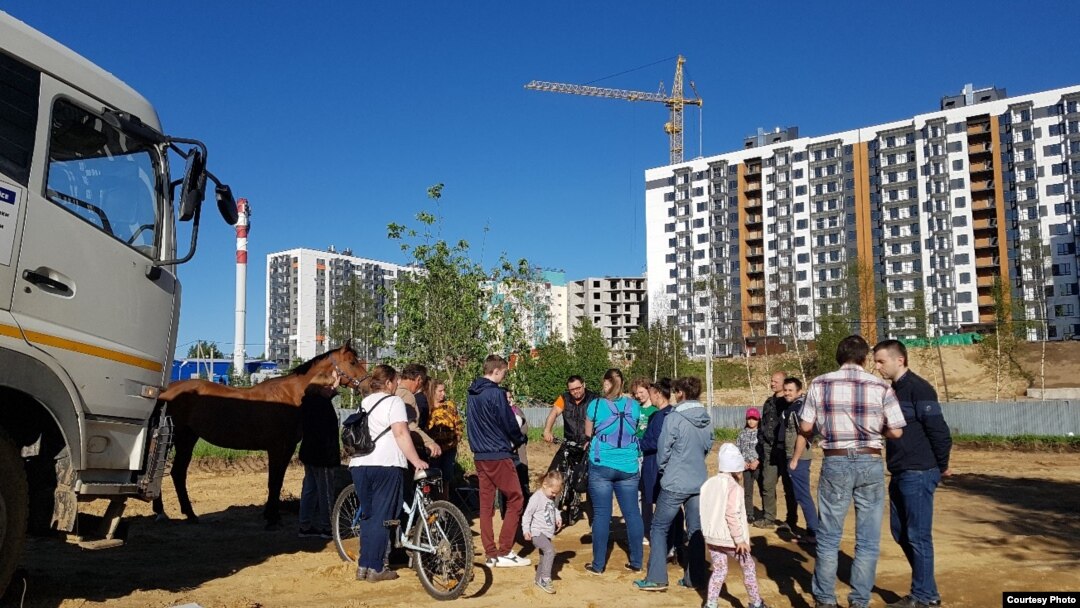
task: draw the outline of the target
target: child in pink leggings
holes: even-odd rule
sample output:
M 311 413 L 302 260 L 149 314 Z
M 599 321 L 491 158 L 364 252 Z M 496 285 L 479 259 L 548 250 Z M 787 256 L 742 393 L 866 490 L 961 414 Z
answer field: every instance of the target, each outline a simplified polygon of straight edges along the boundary
M 750 554 L 749 535 L 743 490 L 740 478 L 746 462 L 735 444 L 725 443 L 719 448 L 719 472 L 702 485 L 700 495 L 700 505 L 702 532 L 708 546 L 713 569 L 708 588 L 706 608 L 716 608 L 720 592 L 727 575 L 729 557 L 735 557 L 742 567 L 745 586 L 749 595 L 750 608 L 767 608 L 760 596 L 757 583 L 755 562 Z

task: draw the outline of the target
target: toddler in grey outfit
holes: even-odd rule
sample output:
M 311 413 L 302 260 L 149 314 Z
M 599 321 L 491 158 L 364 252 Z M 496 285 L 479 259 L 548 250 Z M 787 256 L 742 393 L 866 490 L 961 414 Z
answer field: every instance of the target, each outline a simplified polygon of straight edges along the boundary
M 562 491 L 563 483 L 562 473 L 556 471 L 550 471 L 543 476 L 540 481 L 541 486 L 531 497 L 522 517 L 522 529 L 525 540 L 533 542 L 534 546 L 542 552 L 537 570 L 535 584 L 550 595 L 555 593 L 551 578 L 555 552 L 552 540 L 555 534 L 562 526 L 561 516 L 553 500 Z

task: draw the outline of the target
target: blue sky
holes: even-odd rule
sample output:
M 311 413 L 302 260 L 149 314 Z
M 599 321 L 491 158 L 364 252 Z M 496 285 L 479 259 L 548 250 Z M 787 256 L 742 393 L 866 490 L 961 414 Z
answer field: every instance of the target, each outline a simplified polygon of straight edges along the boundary
M 425 188 L 443 181 L 447 237 L 468 239 L 488 266 L 502 253 L 566 271 L 568 278 L 645 273 L 643 170 L 668 163 L 665 106 L 526 91 L 522 85 L 533 79 L 581 84 L 682 54 L 706 107 L 686 112 L 686 157 L 698 156 L 698 123 L 702 121 L 704 156 L 736 149 L 755 128 L 796 125 L 807 136 L 890 121 L 936 109 L 940 96 L 957 93 L 964 84 L 996 85 L 1018 94 L 1080 83 L 1080 46 L 1073 44 L 1080 8 L 1077 2 L 816 2 L 812 3 L 642 2 L 155 2 L 6 0 L 1 8 L 119 76 L 155 104 L 167 133 L 200 138 L 208 144 L 210 168 L 252 204 L 247 335 L 249 354 L 263 351 L 265 255 L 292 247 L 351 247 L 357 255 L 403 263 L 407 261 L 386 235 L 387 222 L 405 222 L 426 205 Z M 197 258 L 180 269 L 185 290 L 177 349 L 182 355 L 196 338 L 217 341 L 227 353 L 232 350 L 234 306 L 234 233 L 214 214 L 204 218 Z M 601 86 L 654 91 L 661 80 L 670 90 L 673 60 L 600 81 Z

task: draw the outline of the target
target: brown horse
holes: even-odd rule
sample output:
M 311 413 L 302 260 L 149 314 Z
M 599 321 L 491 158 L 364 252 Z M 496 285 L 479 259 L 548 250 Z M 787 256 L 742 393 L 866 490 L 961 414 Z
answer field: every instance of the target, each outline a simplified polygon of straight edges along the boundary
M 300 405 L 306 389 L 318 377 L 328 377 L 334 371 L 341 377 L 343 386 L 357 389 L 368 380 L 366 364 L 360 360 L 349 343 L 320 355 L 297 367 L 291 374 L 267 380 L 250 388 L 236 388 L 198 379 L 174 382 L 158 398 L 167 403 L 166 413 L 173 419 L 175 454 L 171 474 L 182 512 L 191 523 L 197 522 L 186 488 L 186 477 L 195 444 L 201 437 L 213 445 L 233 449 L 267 451 L 269 468 L 268 496 L 263 515 L 269 528 L 279 524 L 280 492 L 287 467 L 301 438 Z M 154 510 L 160 519 L 167 519 L 161 497 L 154 500 Z

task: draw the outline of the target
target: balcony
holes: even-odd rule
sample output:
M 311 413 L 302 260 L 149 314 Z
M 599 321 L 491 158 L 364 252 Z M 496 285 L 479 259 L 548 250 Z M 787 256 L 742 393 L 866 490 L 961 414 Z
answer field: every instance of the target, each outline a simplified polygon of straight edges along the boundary
M 969 155 L 974 155 L 979 154 L 988 153 L 992 152 L 992 146 L 990 142 L 983 142 L 969 145 Z
M 980 238 L 974 240 L 974 247 L 976 250 L 983 249 L 997 248 L 998 242 L 997 238 Z
M 997 229 L 997 224 L 996 219 L 990 218 L 986 218 L 982 219 L 975 219 L 973 222 L 973 229 L 977 230 L 992 229 Z
M 967 128 L 967 132 L 969 136 L 982 134 L 986 133 L 990 133 L 991 129 L 991 124 L 987 122 L 988 123 L 982 123 L 968 124 Z
M 747 274 L 764 274 L 764 264 L 747 264 Z
M 980 296 L 978 299 L 978 304 L 980 308 L 985 307 L 992 307 L 994 304 L 994 298 L 991 296 Z
M 748 292 L 752 292 L 763 291 L 765 286 L 764 281 L 752 281 L 747 284 L 747 288 Z
M 763 220 L 763 216 L 756 214 L 751 215 L 746 215 L 746 225 L 748 226 L 752 225 L 761 224 Z
M 988 275 L 986 276 L 978 276 L 976 282 L 977 286 L 981 288 L 986 287 L 993 287 L 996 278 L 992 275 Z
M 747 257 L 759 257 L 764 255 L 764 248 L 760 247 L 752 247 L 747 249 Z
M 987 160 L 978 163 L 974 163 L 970 165 L 970 172 L 973 176 L 978 173 L 993 171 L 993 164 L 991 160 Z
M 974 192 L 982 191 L 993 190 L 995 185 L 993 180 L 989 179 L 984 180 L 972 181 L 971 186 L 971 190 L 974 194 Z
M 999 266 L 999 258 L 995 257 L 977 257 L 975 261 L 975 265 L 977 269 L 986 268 L 993 268 Z
M 762 240 L 763 236 L 763 232 L 759 230 L 760 231 L 748 231 L 746 234 L 746 241 L 748 242 L 753 241 L 757 241 Z
M 749 308 L 765 308 L 765 298 L 749 298 L 748 303 Z

